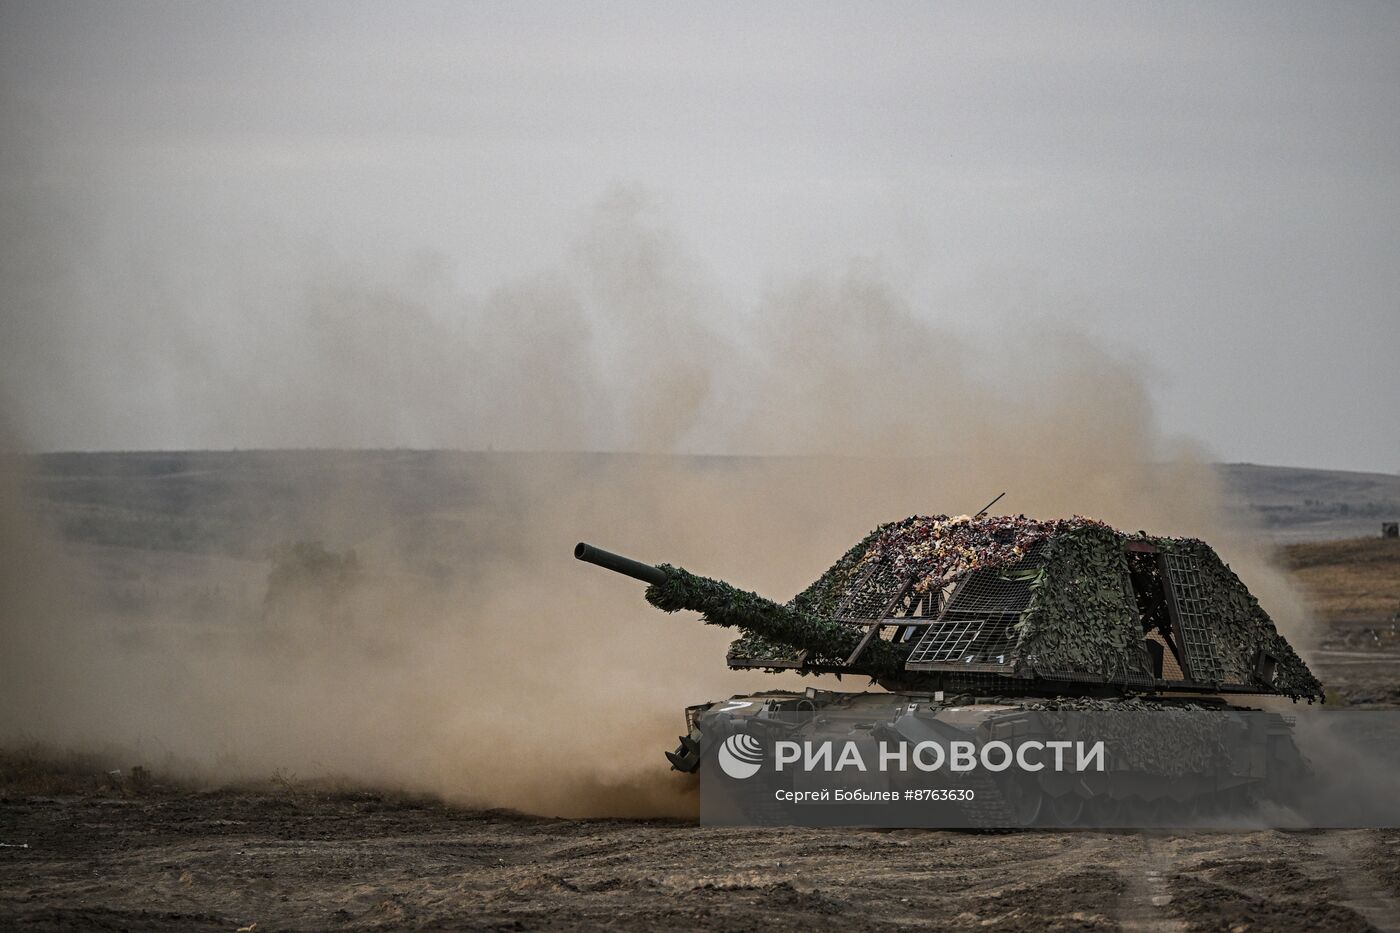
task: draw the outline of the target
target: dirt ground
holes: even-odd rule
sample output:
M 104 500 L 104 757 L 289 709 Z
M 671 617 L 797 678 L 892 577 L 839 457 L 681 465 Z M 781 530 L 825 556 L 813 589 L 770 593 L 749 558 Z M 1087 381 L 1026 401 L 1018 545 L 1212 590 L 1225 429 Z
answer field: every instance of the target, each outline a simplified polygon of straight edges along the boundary
M 543 820 L 496 812 L 468 812 L 367 794 L 330 796 L 224 792 L 114 796 L 41 796 L 5 800 L 0 820 L 0 928 L 24 930 L 298 930 L 400 928 L 499 929 L 936 929 L 1347 930 L 1394 929 L 1400 922 L 1400 831 L 1167 835 L 1076 833 L 974 833 L 708 829 L 667 821 Z
M 377 793 L 323 792 L 289 782 L 253 789 L 201 791 L 166 787 L 139 773 L 106 774 L 95 761 L 74 760 L 49 773 L 13 757 L 0 763 L 0 930 L 58 930 L 613 929 L 1047 929 L 1208 930 L 1231 931 L 1400 929 L 1400 830 L 1164 834 L 1081 832 L 974 833 L 915 831 L 709 829 L 674 821 L 536 819 L 498 811 L 470 811 Z M 1315 662 L 1334 702 L 1360 708 L 1399 704 L 1395 619 L 1368 612 L 1333 612 Z M 1291 558 L 1320 588 L 1358 562 L 1340 546 L 1334 554 L 1297 551 Z M 1373 581 L 1400 579 L 1397 548 L 1370 574 Z

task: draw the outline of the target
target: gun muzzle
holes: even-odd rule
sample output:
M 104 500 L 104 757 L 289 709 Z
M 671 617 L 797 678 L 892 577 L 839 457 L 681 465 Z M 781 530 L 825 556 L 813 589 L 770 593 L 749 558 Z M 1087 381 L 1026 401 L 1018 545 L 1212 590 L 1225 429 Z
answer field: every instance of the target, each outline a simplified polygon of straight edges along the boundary
M 639 562 L 580 542 L 574 549 L 575 558 L 651 584 L 662 584 L 668 579 L 666 573 L 657 567 Z

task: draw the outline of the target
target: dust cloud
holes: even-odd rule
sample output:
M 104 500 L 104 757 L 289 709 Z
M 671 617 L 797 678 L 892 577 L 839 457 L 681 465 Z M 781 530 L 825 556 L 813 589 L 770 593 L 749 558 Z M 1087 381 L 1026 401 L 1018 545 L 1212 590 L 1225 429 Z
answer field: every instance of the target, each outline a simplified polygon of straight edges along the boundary
M 132 371 L 176 388 L 183 404 L 156 412 L 208 446 L 446 447 L 527 451 L 461 456 L 389 452 L 368 460 L 329 450 L 299 489 L 316 491 L 284 533 L 355 550 L 361 571 L 325 604 L 269 614 L 260 594 L 269 564 L 251 545 L 222 561 L 155 551 L 137 556 L 48 534 L 29 478 L 7 475 L 4 491 L 4 645 L 0 655 L 0 737 L 112 751 L 128 760 L 219 781 L 279 774 L 430 792 L 458 802 L 562 815 L 691 815 L 694 784 L 669 772 L 661 753 L 683 729 L 682 707 L 742 690 L 813 682 L 724 669 L 728 633 L 650 610 L 638 583 L 572 560 L 572 544 L 581 539 L 650 562 L 669 561 L 786 600 L 875 524 L 917 512 L 971 512 L 1004 489 L 1003 509 L 1043 517 L 1085 513 L 1127 529 L 1202 536 L 1217 545 L 1295 639 L 1298 603 L 1242 530 L 1222 526 L 1220 490 L 1199 449 L 1159 434 L 1139 369 L 1061 324 L 1032 324 L 989 345 L 908 304 L 875 263 L 859 261 L 772 288 L 754 307 L 734 307 L 717 278 L 696 267 L 644 192 L 612 191 L 586 221 L 574 251 L 537 275 L 472 299 L 433 261 L 396 275 L 313 273 L 274 328 L 252 326 L 243 342 L 160 341 L 169 353 Z M 76 372 L 90 348 L 67 307 L 46 332 L 32 315 L 20 335 Z M 70 415 L 35 379 L 6 385 L 5 407 L 23 426 Z M 458 494 L 409 509 L 385 490 L 427 468 L 462 478 Z M 151 592 L 137 612 L 115 612 L 103 578 L 116 560 L 137 561 Z M 203 573 L 224 587 L 212 605 L 193 606 L 169 596 L 184 576 Z M 11 295 L 54 295 L 30 281 Z M 95 403 L 76 386 L 68 405 Z M 257 468 L 285 468 L 272 453 Z M 220 508 L 258 508 L 236 497 Z M 10 475 L 31 462 L 7 458 Z M 124 314 L 140 303 L 115 296 Z

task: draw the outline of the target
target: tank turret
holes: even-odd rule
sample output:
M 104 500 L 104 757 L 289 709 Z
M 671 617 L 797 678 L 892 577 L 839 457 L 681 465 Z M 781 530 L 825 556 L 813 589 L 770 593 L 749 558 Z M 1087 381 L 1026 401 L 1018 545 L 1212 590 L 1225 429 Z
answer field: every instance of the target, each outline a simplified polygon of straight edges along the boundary
M 735 668 L 866 675 L 892 690 L 948 690 L 997 695 L 1104 696 L 1158 692 L 1277 694 L 1305 700 L 1322 697 L 1322 687 L 1244 585 L 1207 544 L 1195 539 L 1126 534 L 1086 517 L 1037 522 L 1023 517 L 916 516 L 879 526 L 842 556 L 823 576 L 785 604 L 667 564 L 651 566 L 579 543 L 574 556 L 647 582 L 646 599 L 664 612 L 699 611 L 704 622 L 741 630 L 726 659 Z

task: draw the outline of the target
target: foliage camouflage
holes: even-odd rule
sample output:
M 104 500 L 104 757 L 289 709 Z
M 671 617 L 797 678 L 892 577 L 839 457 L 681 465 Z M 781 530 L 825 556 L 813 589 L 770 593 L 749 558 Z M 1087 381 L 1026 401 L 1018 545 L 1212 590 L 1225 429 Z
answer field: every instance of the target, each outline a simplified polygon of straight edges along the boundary
M 834 615 L 838 604 L 848 593 L 857 570 L 864 565 L 864 559 L 873 542 L 890 526 L 882 524 L 846 552 L 828 571 L 791 601 L 791 605 L 795 608 L 829 618 Z
M 957 580 L 976 568 L 996 569 L 1010 567 L 1020 562 L 1039 543 L 1071 530 L 1096 527 L 1112 532 L 1110 527 L 1094 520 L 1078 517 L 1041 522 L 1020 516 L 979 518 L 938 516 L 914 516 L 879 526 L 848 552 L 820 578 L 795 598 L 792 604 L 828 617 L 834 616 L 841 603 L 850 602 L 858 587 L 897 581 L 896 587 L 912 578 L 914 591 L 921 593 Z M 891 590 L 880 594 L 892 599 L 896 593 Z
M 1128 580 L 1123 536 L 1102 525 L 1083 525 L 1053 536 L 1048 542 L 1043 563 L 1030 582 L 1031 602 L 1014 627 L 1018 637 L 1011 658 L 1018 671 L 1082 671 L 1120 680 L 1125 674 L 1145 674 L 1151 669 Z
M 1201 584 L 1215 613 L 1215 624 L 1210 628 L 1216 653 L 1227 676 L 1244 682 L 1250 678 L 1256 651 L 1261 648 L 1276 658 L 1277 666 L 1274 682 L 1279 692 L 1298 697 L 1322 697 L 1323 686 L 1288 642 L 1277 630 L 1272 620 L 1241 580 L 1210 546 L 1197 539 L 1156 538 L 1159 548 L 1195 557 L 1200 563 Z
M 1219 703 L 1207 703 L 1146 701 L 1135 697 L 1112 698 L 1062 697 L 1017 706 L 1027 711 L 1089 714 L 1090 719 L 1077 721 L 1051 717 L 1043 721 L 1057 726 L 1063 739 L 1091 733 L 1105 740 L 1114 753 L 1112 768 L 1174 777 L 1218 771 L 1228 767 L 1241 749 L 1249 750 L 1249 743 L 1240 741 L 1238 732 L 1243 724 L 1238 717 L 1229 715 L 1235 709 Z M 1154 717 L 1149 728 L 1132 716 L 1116 715 L 1124 713 L 1151 713 Z
M 1240 720 L 1221 707 L 1203 706 L 1185 707 L 1156 703 L 1144 705 L 1142 712 L 1151 714 L 1151 720 L 1142 720 L 1132 715 L 1108 715 L 1086 712 L 1079 716 L 1047 717 L 1044 721 L 1053 725 L 1056 739 L 1072 739 L 1091 734 L 1112 749 L 1111 768 L 1174 777 L 1196 774 L 1217 773 L 1227 769 L 1233 758 L 1233 750 L 1250 746 L 1239 740 Z
M 844 660 L 855 650 L 865 631 L 852 626 L 833 622 L 789 605 L 785 606 L 722 582 L 696 575 L 663 563 L 660 568 L 667 574 L 665 582 L 649 586 L 645 594 L 648 601 L 658 608 L 670 612 L 686 609 L 701 612 L 703 622 L 723 627 L 737 627 L 766 642 L 798 647 L 811 655 Z M 861 656 L 861 670 L 875 676 L 896 676 L 902 669 L 908 649 L 875 639 Z
M 1036 679 L 1052 674 L 1126 685 L 1124 677 L 1141 682 L 1151 670 L 1124 549 L 1130 537 L 1097 520 L 1078 517 L 1041 522 L 1021 516 L 987 518 L 917 516 L 881 525 L 845 553 L 825 574 L 785 605 L 665 564 L 666 582 L 649 587 L 646 598 L 668 613 L 684 609 L 700 612 L 706 623 L 744 630 L 730 648 L 730 660 L 776 669 L 802 662 L 802 671 L 843 670 L 909 686 L 940 683 L 939 674 L 903 670 L 912 644 L 873 639 L 851 669 L 844 664 L 866 631 L 836 619 L 861 615 L 850 608 L 888 605 L 908 583 L 916 593 L 944 587 L 979 569 L 1029 581 L 1030 602 L 1014 626 L 1015 642 L 1010 658 L 1012 677 Z M 1321 697 L 1322 687 L 1241 582 L 1208 545 L 1194 539 L 1151 537 L 1141 533 L 1131 538 L 1197 559 L 1210 613 L 1210 631 L 1225 683 L 1270 693 L 1254 680 L 1254 659 L 1261 648 L 1278 660 L 1271 691 L 1298 698 Z

